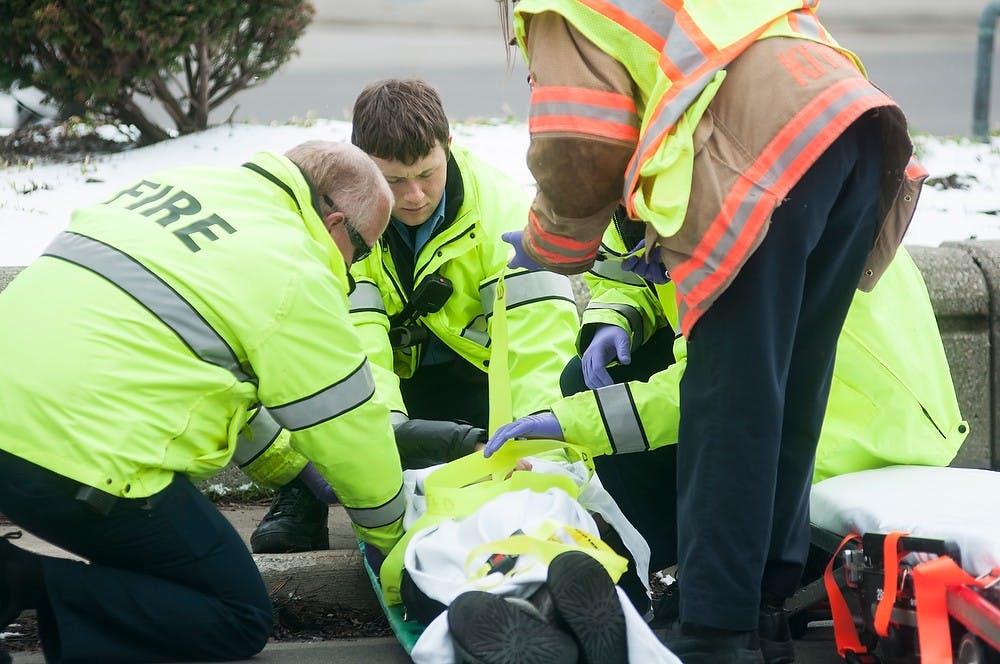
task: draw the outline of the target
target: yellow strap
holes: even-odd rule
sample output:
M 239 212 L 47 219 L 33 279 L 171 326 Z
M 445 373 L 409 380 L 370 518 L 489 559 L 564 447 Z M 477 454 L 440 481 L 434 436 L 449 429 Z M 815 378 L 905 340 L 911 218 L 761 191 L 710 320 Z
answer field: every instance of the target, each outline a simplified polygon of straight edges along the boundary
M 567 551 L 581 551 L 589 555 L 605 568 L 612 580 L 616 583 L 628 568 L 628 560 L 614 552 L 605 542 L 585 531 L 569 526 L 549 522 L 548 526 L 533 534 L 517 535 L 480 545 L 471 551 L 466 562 L 466 568 L 476 559 L 485 559 L 497 553 L 512 555 L 527 554 L 548 565 L 555 557 Z M 573 545 L 554 538 L 557 529 L 565 531 L 574 541 Z M 485 577 L 488 572 L 488 567 L 482 567 L 473 575 L 473 579 Z
M 495 290 L 495 297 L 490 334 L 492 348 L 488 370 L 489 418 L 488 425 L 490 436 L 501 426 L 513 421 L 508 360 L 508 334 L 506 312 L 506 298 L 504 276 L 505 270 L 500 273 Z

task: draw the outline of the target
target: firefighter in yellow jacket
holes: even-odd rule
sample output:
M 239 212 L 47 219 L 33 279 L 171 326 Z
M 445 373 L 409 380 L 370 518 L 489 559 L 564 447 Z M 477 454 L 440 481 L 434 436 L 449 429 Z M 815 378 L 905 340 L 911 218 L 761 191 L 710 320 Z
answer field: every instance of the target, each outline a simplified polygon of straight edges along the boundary
M 291 443 L 339 493 L 359 537 L 385 552 L 399 539 L 404 508 L 400 462 L 393 441 L 388 408 L 375 393 L 370 367 L 348 317 L 348 265 L 368 252 L 387 223 L 393 198 L 375 164 L 361 151 L 345 143 L 308 142 L 281 155 L 264 152 L 236 168 L 180 168 L 144 177 L 97 204 L 75 210 L 68 228 L 0 294 L 0 510 L 16 524 L 87 561 L 40 556 L 0 540 L 0 620 L 5 626 L 25 608 L 36 608 L 45 655 L 63 661 L 211 661 L 249 658 L 262 649 L 272 629 L 270 597 L 240 536 L 191 482 L 212 476 L 229 462 L 251 410 L 260 404 L 293 435 Z M 270 482 L 289 481 L 301 468 L 272 466 Z
M 497 169 L 451 141 L 450 126 L 438 92 L 425 81 L 390 79 L 370 83 L 359 95 L 354 105 L 352 141 L 374 159 L 396 197 L 390 223 L 369 257 L 351 268 L 357 285 L 350 298 L 351 318 L 372 365 L 378 393 L 391 407 L 397 443 L 405 467 L 422 467 L 462 457 L 484 442 L 489 410 L 487 375 L 491 354 L 491 320 L 497 279 L 506 269 L 510 247 L 500 236 L 520 227 L 531 201 L 523 188 Z M 574 353 L 579 316 L 568 277 L 541 270 L 517 270 L 505 275 L 509 340 L 509 368 L 514 416 L 539 412 L 560 396 L 558 375 Z M 327 548 L 327 511 L 321 500 L 336 500 L 320 483 L 296 482 L 280 489 L 269 512 L 250 538 L 255 553 Z
M 597 3 L 572 0 L 520 0 L 514 8 L 513 31 L 528 62 L 532 89 L 528 162 L 539 186 L 513 265 L 538 264 L 562 273 L 579 273 L 591 267 L 613 210 L 622 202 L 630 219 L 645 222 L 643 264 L 668 272 L 676 290 L 679 330 L 687 339 L 688 365 L 680 384 L 678 459 L 679 564 L 683 572 L 680 620 L 665 640 L 685 662 L 787 662 L 793 657 L 790 639 L 757 640 L 757 622 L 779 612 L 796 585 L 808 550 L 808 498 L 813 460 L 830 386 L 836 343 L 856 286 L 869 291 L 890 262 L 910 220 L 924 172 L 913 162 L 904 116 L 894 102 L 868 81 L 857 58 L 835 42 L 815 17 L 816 0 L 738 0 L 733 2 L 630 0 Z

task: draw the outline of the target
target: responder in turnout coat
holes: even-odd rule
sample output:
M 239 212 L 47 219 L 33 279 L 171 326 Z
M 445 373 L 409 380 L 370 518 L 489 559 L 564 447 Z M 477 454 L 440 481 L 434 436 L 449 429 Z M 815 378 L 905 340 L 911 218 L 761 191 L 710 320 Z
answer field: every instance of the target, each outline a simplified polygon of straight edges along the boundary
M 403 467 L 424 467 L 462 457 L 484 442 L 489 410 L 487 374 L 491 353 L 491 324 L 497 279 L 506 269 L 510 245 L 501 240 L 501 234 L 519 228 L 531 202 L 523 189 L 498 169 L 451 143 L 449 122 L 437 91 L 423 81 L 391 79 L 372 83 L 361 92 L 354 106 L 352 142 L 374 158 L 395 195 L 391 222 L 370 256 L 351 268 L 357 285 L 350 297 L 351 318 L 372 365 L 378 393 L 390 406 Z M 579 320 L 571 285 L 567 277 L 542 270 L 515 270 L 505 276 L 509 338 L 509 369 L 514 417 L 539 412 L 560 396 L 559 376 L 567 361 L 574 356 Z M 270 511 L 251 538 L 255 552 L 267 552 L 327 548 L 327 509 L 295 482 L 279 491 Z M 314 483 L 306 482 L 321 497 L 336 499 Z
M 673 284 L 653 284 L 622 268 L 620 258 L 638 239 L 623 240 L 619 229 L 629 232 L 639 226 L 619 217 L 606 233 L 602 250 L 608 259 L 596 263 L 585 279 L 593 295 L 585 311 L 578 346 L 581 356 L 571 360 L 561 378 L 565 397 L 550 408 L 564 439 L 591 449 L 602 483 L 651 545 L 651 569 L 663 569 L 676 563 L 676 526 L 672 509 L 662 509 L 675 501 L 676 447 L 679 413 L 679 383 L 686 367 L 686 340 L 672 331 L 677 319 Z M 856 292 L 839 339 L 831 390 L 816 456 L 813 482 L 837 475 L 896 464 L 948 466 L 968 434 L 968 424 L 963 421 L 934 314 L 921 274 L 906 249 L 902 246 L 872 293 Z M 524 420 L 503 435 L 518 437 L 533 433 Z M 637 584 L 626 577 L 620 584 L 638 592 Z
M 386 225 L 392 198 L 380 174 L 367 155 L 346 143 L 308 142 L 282 155 L 264 152 L 236 168 L 181 168 L 143 177 L 97 204 L 75 210 L 68 228 L 0 294 L 0 511 L 18 525 L 88 562 L 37 555 L 0 540 L 0 620 L 5 626 L 25 608 L 36 608 L 45 656 L 55 661 L 205 661 L 249 658 L 263 648 L 272 629 L 271 603 L 256 566 L 239 535 L 193 484 L 221 470 L 230 460 L 250 410 L 260 403 L 293 435 L 290 442 L 335 487 L 360 538 L 386 552 L 399 539 L 404 508 L 400 462 L 393 442 L 389 411 L 375 392 L 370 367 L 348 319 L 348 264 L 369 249 Z M 275 466 L 271 481 L 288 481 Z
M 513 266 L 539 264 L 562 273 L 580 273 L 591 267 L 614 209 L 623 202 L 630 219 L 646 223 L 644 261 L 668 271 L 676 289 L 679 329 L 687 339 L 688 365 L 680 384 L 677 502 L 680 570 L 680 620 L 665 638 L 685 663 L 789 661 L 793 645 L 784 635 L 758 640 L 757 623 L 777 614 L 798 582 L 808 550 L 808 498 L 814 456 L 829 391 L 837 340 L 856 286 L 869 291 L 889 264 L 911 218 L 924 172 L 915 164 L 903 114 L 893 101 L 868 81 L 856 56 L 839 46 L 817 20 L 814 1 L 740 0 L 733 2 L 629 0 L 597 4 L 566 0 L 521 0 L 514 8 L 514 32 L 528 63 L 532 89 L 528 162 L 539 187 Z

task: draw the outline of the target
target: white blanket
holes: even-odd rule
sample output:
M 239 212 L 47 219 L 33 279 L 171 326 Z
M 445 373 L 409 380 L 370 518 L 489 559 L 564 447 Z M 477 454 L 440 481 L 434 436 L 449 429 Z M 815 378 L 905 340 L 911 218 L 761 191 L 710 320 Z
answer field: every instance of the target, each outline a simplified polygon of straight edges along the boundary
M 852 473 L 830 478 L 816 484 L 811 493 L 811 523 L 840 535 L 903 531 L 915 536 L 953 540 L 961 551 L 962 567 L 975 577 L 989 572 L 1000 564 L 1000 472 L 985 470 L 946 467 L 893 466 L 885 468 Z

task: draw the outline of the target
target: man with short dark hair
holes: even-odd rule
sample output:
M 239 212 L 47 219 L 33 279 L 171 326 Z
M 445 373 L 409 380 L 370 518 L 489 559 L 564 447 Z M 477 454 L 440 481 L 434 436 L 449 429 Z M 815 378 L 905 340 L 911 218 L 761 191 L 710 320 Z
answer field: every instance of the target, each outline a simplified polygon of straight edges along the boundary
M 351 269 L 358 285 L 351 295 L 351 317 L 372 365 L 379 396 L 390 405 L 403 467 L 422 467 L 464 456 L 485 440 L 489 409 L 487 370 L 491 355 L 493 301 L 498 277 L 505 272 L 512 406 L 514 417 L 538 412 L 560 397 L 559 374 L 574 352 L 579 318 L 569 279 L 546 271 L 507 270 L 509 246 L 500 235 L 519 228 L 530 204 L 525 190 L 500 171 L 452 143 L 449 123 L 438 92 L 424 81 L 391 79 L 372 83 L 361 92 L 354 105 L 352 142 L 374 159 L 396 198 L 389 225 L 370 255 Z M 326 509 L 295 482 L 281 490 L 251 540 L 256 553 L 326 548 Z
M 386 405 L 376 396 L 369 363 L 348 318 L 349 264 L 366 253 L 386 226 L 393 198 L 379 171 L 365 154 L 350 144 L 312 141 L 281 155 L 263 151 L 239 168 L 179 168 L 144 177 L 100 203 L 75 210 L 68 228 L 0 294 L 0 511 L 19 526 L 88 562 L 37 555 L 0 538 L 0 626 L 7 625 L 24 609 L 36 609 L 45 657 L 54 661 L 216 661 L 246 659 L 263 649 L 273 626 L 269 595 L 242 538 L 192 483 L 217 473 L 247 443 L 264 449 L 273 439 L 243 435 L 253 407 L 294 434 L 282 439 L 300 453 L 301 464 L 251 465 L 256 479 L 278 485 L 291 481 L 307 462 L 336 490 L 362 541 L 387 552 L 402 535 L 402 475 Z

